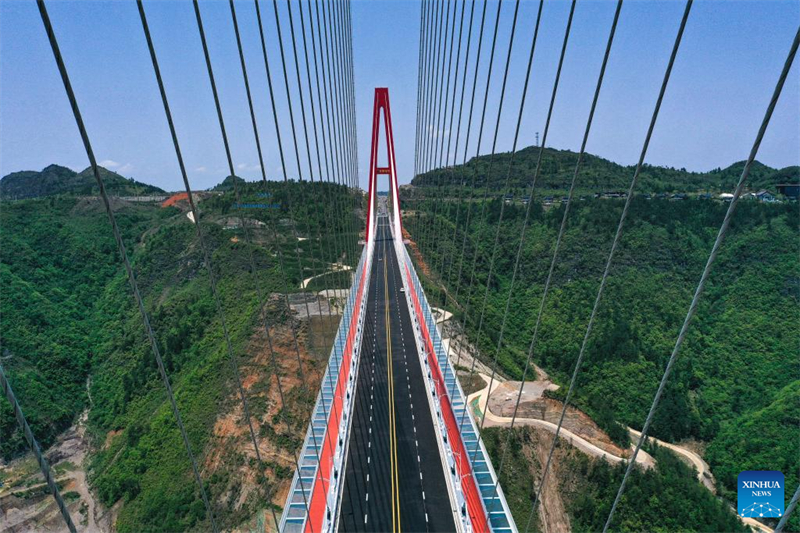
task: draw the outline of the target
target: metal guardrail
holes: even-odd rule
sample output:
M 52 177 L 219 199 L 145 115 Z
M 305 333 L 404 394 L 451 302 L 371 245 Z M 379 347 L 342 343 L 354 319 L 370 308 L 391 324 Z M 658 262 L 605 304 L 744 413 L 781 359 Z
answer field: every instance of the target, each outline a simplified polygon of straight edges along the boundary
M 343 476 L 323 472 L 319 475 L 319 454 L 322 454 L 327 435 L 331 407 L 335 400 L 335 392 L 339 385 L 341 366 L 346 355 L 345 351 L 353 317 L 358 321 L 352 347 L 351 369 L 357 369 L 360 350 L 364 308 L 367 300 L 363 298 L 358 309 L 354 309 L 358 295 L 357 287 L 368 265 L 368 250 L 365 246 L 353 280 L 335 339 L 331 351 L 326 371 L 323 377 L 311 419 L 301 450 L 299 461 L 299 471 L 295 471 L 279 525 L 280 531 L 286 533 L 302 533 L 306 528 L 308 510 L 314 491 L 316 481 L 321 477 L 329 484 L 326 505 L 328 509 L 324 521 L 327 527 L 321 530 L 326 531 L 335 521 L 335 507 L 338 503 L 339 486 L 343 481 Z M 333 460 L 333 469 L 335 473 L 341 472 L 350 426 L 349 422 L 355 396 L 354 389 L 356 381 L 351 371 L 349 381 L 346 386 L 346 394 L 342 401 L 336 450 Z M 369 283 L 368 271 L 361 294 L 365 294 Z

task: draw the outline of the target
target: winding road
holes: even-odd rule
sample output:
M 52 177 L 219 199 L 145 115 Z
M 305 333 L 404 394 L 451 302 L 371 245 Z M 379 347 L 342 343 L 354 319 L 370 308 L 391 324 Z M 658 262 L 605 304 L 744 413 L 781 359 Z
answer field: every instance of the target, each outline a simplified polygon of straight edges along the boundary
M 491 393 L 487 393 L 491 379 L 483 373 L 477 373 L 486 384 L 484 388 L 469 395 L 467 401 L 470 406 L 476 401 L 478 409 L 486 412 L 486 421 L 484 425 L 488 427 L 507 427 L 511 425 L 512 418 L 495 415 L 488 407 L 489 397 L 502 383 L 496 375 Z M 657 439 L 653 437 L 647 437 L 652 441 L 663 447 L 667 448 L 688 460 L 696 468 L 698 480 L 710 491 L 714 494 L 714 484 L 709 465 L 696 453 L 686 448 Z M 559 433 L 561 438 L 566 440 L 572 445 L 584 452 L 595 457 L 602 457 L 612 463 L 618 463 L 626 459 L 608 452 L 600 448 L 584 438 L 562 427 Z M 539 427 L 555 433 L 558 425 L 540 419 L 516 417 L 515 426 L 523 425 Z M 750 517 L 739 517 L 742 522 L 758 531 L 765 533 L 773 533 L 773 529 Z M 636 462 L 649 469 L 655 465 L 655 459 L 641 449 Z M 641 432 L 629 427 L 628 429 L 632 439 L 635 443 L 641 437 Z M 630 449 L 635 449 L 635 444 Z

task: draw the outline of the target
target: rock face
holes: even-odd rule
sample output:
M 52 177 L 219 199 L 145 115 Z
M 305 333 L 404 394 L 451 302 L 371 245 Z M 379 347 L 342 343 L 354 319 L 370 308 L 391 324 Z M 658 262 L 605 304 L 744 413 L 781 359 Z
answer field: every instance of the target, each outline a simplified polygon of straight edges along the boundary
M 5 481 L 0 487 L 0 531 L 26 531 L 59 532 L 68 530 L 54 500 L 47 490 L 37 464 L 31 453 L 0 467 L 0 478 Z M 62 496 L 67 502 L 73 522 L 79 530 L 89 533 L 104 533 L 112 531 L 114 511 L 105 509 L 95 498 L 89 489 L 84 462 L 88 451 L 88 443 L 85 436 L 87 411 L 80 416 L 77 424 L 71 427 L 60 436 L 57 443 L 45 454 L 60 487 Z

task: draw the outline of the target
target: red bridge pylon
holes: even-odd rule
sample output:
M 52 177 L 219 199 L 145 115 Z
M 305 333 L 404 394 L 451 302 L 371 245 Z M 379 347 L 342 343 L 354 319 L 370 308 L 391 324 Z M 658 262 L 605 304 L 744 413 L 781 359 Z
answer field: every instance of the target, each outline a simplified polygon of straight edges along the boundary
M 388 175 L 392 201 L 392 222 L 395 238 L 402 242 L 402 229 L 396 166 L 388 88 L 375 88 L 369 179 L 368 202 L 366 233 L 366 240 L 367 246 L 371 245 L 374 238 L 377 218 L 377 176 L 384 174 Z M 378 166 L 379 140 L 381 113 L 383 117 L 388 166 L 384 167 Z

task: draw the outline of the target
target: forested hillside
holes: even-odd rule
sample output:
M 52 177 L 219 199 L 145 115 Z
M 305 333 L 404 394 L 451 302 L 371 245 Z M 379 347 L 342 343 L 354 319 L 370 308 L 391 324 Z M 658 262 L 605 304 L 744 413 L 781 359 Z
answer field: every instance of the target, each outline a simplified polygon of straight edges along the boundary
M 57 195 L 99 195 L 99 190 L 90 167 L 79 173 L 65 167 L 57 165 L 49 165 L 39 172 L 33 171 L 22 171 L 9 174 L 0 179 L 0 198 L 17 200 Z M 133 196 L 142 195 L 165 194 L 163 189 L 127 178 L 99 166 L 108 193 L 117 196 Z
M 697 481 L 696 472 L 667 450 L 648 446 L 646 450 L 655 457 L 656 467 L 648 470 L 634 469 L 629 480 L 628 492 L 616 511 L 612 531 L 671 533 L 677 531 L 732 532 L 748 531 L 729 506 L 718 499 Z M 555 502 L 562 502 L 570 530 L 576 532 L 597 532 L 602 530 L 626 467 L 624 463 L 611 465 L 605 461 L 591 458 L 581 451 L 563 443 L 554 454 L 555 459 L 548 474 L 548 488 L 558 494 L 552 499 L 543 498 L 543 503 L 550 503 L 549 514 L 557 514 Z M 553 438 L 551 433 L 529 427 L 518 427 L 512 430 L 489 427 L 484 433 L 484 441 L 495 465 L 500 463 L 507 430 L 514 432 L 507 459 L 514 466 L 504 470 L 500 478 L 503 489 L 518 528 L 523 529 L 531 516 L 531 493 L 535 490 L 533 479 L 539 477 L 544 467 L 540 458 L 546 457 Z M 537 519 L 532 519 L 530 531 L 546 531 Z M 542 514 L 541 504 L 537 509 L 537 516 Z
M 233 194 L 218 195 L 201 202 L 202 226 L 218 278 L 218 287 L 268 471 L 257 469 L 232 381 L 231 366 L 194 225 L 178 207 L 163 208 L 115 201 L 115 209 L 167 368 L 181 414 L 200 465 L 218 523 L 228 530 L 267 506 L 294 471 L 289 459 L 302 440 L 320 372 L 328 359 L 325 338 L 332 338 L 328 321 L 294 319 L 281 294 L 299 292 L 300 281 L 338 261 L 353 263 L 354 257 L 338 257 L 326 243 L 314 238 L 321 223 L 354 240 L 355 219 L 344 217 L 343 203 L 361 201 L 338 187 L 325 184 L 270 183 L 270 209 L 235 209 Z M 94 444 L 89 479 L 101 502 L 109 507 L 121 502 L 116 525 L 119 531 L 157 531 L 208 530 L 209 523 L 147 339 L 127 282 L 102 204 L 96 199 L 61 197 L 4 203 L 0 212 L 0 233 L 2 289 L 0 323 L 3 334 L 3 364 L 38 439 L 46 447 L 87 408 L 88 429 Z M 0 402 L 0 455 L 8 460 L 26 450 L 7 402 Z M 279 369 L 271 365 L 248 258 L 253 253 L 257 276 L 267 297 L 273 345 L 279 352 Z M 292 329 L 299 335 L 301 354 L 309 376 L 308 391 L 300 385 L 291 339 Z M 276 395 L 274 373 L 280 374 L 289 402 L 286 427 Z M 243 201 L 256 202 L 262 185 L 246 184 Z M 248 222 L 255 245 L 249 247 L 238 224 L 242 215 Z M 332 198 L 327 210 L 309 199 L 322 195 Z M 289 216 L 289 195 L 293 204 L 294 222 Z M 292 225 L 305 240 L 297 241 Z
M 645 165 L 640 174 L 638 190 L 643 193 L 684 192 L 732 192 L 741 174 L 745 162 L 737 162 L 723 169 L 719 168 L 706 172 L 694 172 L 683 169 Z M 471 159 L 467 164 L 435 170 L 419 175 L 412 180 L 412 185 L 420 187 L 436 186 L 454 192 L 459 184 L 478 187 L 489 185 L 490 189 L 501 191 L 505 190 L 506 173 L 509 168 L 510 153 L 499 153 L 492 156 L 482 156 Z M 579 194 L 607 191 L 626 191 L 635 167 L 621 165 L 598 156 L 585 154 L 578 186 Z M 569 150 L 546 148 L 543 153 L 537 190 L 544 193 L 559 193 L 568 190 L 573 176 L 578 154 Z M 766 189 L 776 194 L 778 183 L 800 183 L 800 167 L 796 166 L 775 169 L 756 161 L 751 168 L 748 183 L 753 190 Z M 540 148 L 532 146 L 516 151 L 508 176 L 509 185 L 515 194 L 525 195 L 535 171 Z
M 690 438 L 708 444 L 706 456 L 724 496 L 734 497 L 738 471 L 780 469 L 786 476 L 787 493 L 797 486 L 800 467 L 799 425 L 800 373 L 797 363 L 800 308 L 800 220 L 797 203 L 765 204 L 747 200 L 740 204 L 652 427 L 652 435 L 672 442 Z M 633 201 L 576 388 L 575 402 L 611 434 L 620 434 L 618 423 L 641 428 L 728 203 L 697 199 L 678 201 L 637 198 Z M 435 227 L 430 210 L 409 211 L 405 224 L 430 274 L 427 292 L 431 300 L 443 302 L 442 285 L 453 295 L 457 292 L 460 306 L 447 299 L 447 307 L 461 317 L 469 309 L 468 332 L 488 363 L 494 358 L 526 208 L 520 202 L 506 204 L 502 222 L 498 222 L 503 202 L 495 192 L 488 203 L 470 202 L 471 215 L 455 201 L 438 202 Z M 624 201 L 592 198 L 573 203 L 532 359 L 562 385 L 569 383 Z M 564 205 L 546 206 L 534 198 L 502 347 L 498 357 L 501 372 L 518 380 L 525 362 Z M 498 224 L 500 233 L 493 278 L 486 279 Z M 489 287 L 484 323 L 478 338 L 478 324 L 487 282 Z M 466 255 L 462 263 L 463 224 L 469 218 Z M 476 249 L 475 286 L 469 290 Z M 425 196 L 429 188 L 419 187 L 416 194 Z M 543 181 L 556 179 L 548 172 Z

